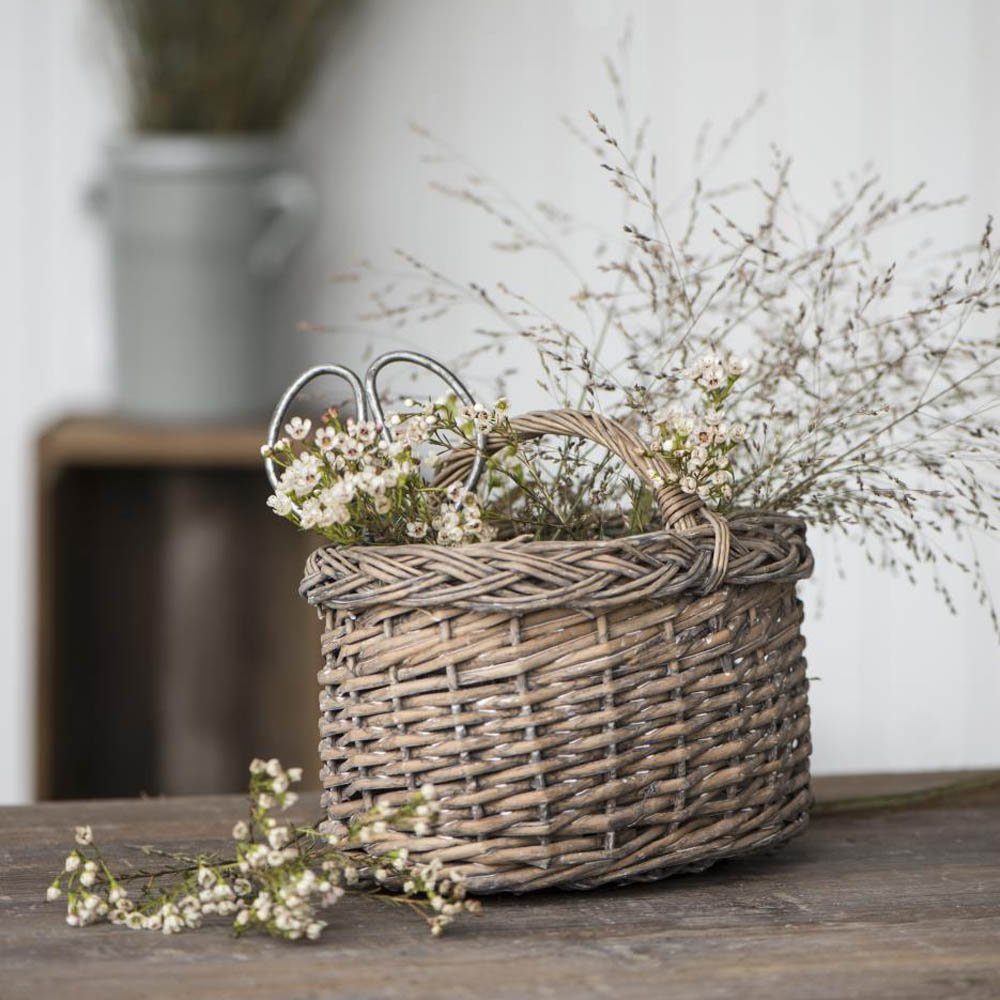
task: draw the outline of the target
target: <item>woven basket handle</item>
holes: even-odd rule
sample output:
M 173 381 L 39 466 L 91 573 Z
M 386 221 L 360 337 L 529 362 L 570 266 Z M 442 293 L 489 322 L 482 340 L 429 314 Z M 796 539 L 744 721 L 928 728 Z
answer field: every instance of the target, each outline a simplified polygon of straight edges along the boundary
M 616 420 L 594 413 L 570 409 L 559 409 L 530 413 L 510 419 L 510 427 L 521 441 L 529 441 L 551 434 L 582 438 L 599 444 L 618 457 L 644 482 L 652 489 L 665 524 L 676 531 L 693 528 L 705 520 L 712 525 L 714 537 L 712 565 L 706 583 L 706 590 L 714 589 L 722 580 L 728 567 L 730 532 L 725 519 L 708 509 L 697 495 L 684 493 L 675 483 L 669 482 L 670 468 L 665 458 L 652 452 L 636 434 Z M 452 450 L 439 463 L 435 484 L 445 486 L 465 478 L 477 453 L 477 447 L 469 445 Z M 494 454 L 510 444 L 508 435 L 488 434 L 481 446 L 486 455 Z

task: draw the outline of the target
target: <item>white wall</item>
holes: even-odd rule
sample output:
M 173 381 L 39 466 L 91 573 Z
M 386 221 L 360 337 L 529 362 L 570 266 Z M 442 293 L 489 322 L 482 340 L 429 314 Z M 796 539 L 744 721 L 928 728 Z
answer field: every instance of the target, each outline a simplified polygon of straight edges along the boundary
M 556 122 L 562 112 L 581 120 L 587 108 L 614 115 L 599 57 L 612 48 L 631 10 L 635 36 L 628 85 L 639 111 L 652 113 L 666 191 L 682 182 L 696 132 L 705 117 L 723 124 L 762 88 L 770 99 L 728 164 L 731 175 L 758 170 L 771 138 L 795 154 L 798 188 L 821 199 L 828 179 L 872 158 L 899 190 L 925 178 L 939 193 L 969 192 L 969 208 L 943 236 L 946 243 L 1000 206 L 1000 137 L 993 108 L 1000 88 L 1000 7 L 988 0 L 850 0 L 615 3 L 551 0 L 369 0 L 338 41 L 334 59 L 297 132 L 297 146 L 324 191 L 324 226 L 304 254 L 279 310 L 286 330 L 297 320 L 348 322 L 348 301 L 327 277 L 359 256 L 388 258 L 387 250 L 400 245 L 462 280 L 524 279 L 558 304 L 558 278 L 549 272 L 521 274 L 486 249 L 486 228 L 473 213 L 442 204 L 425 186 L 436 170 L 420 162 L 421 146 L 405 127 L 413 119 L 444 136 L 529 201 L 547 197 L 587 216 L 606 200 L 605 182 Z M 0 135 L 2 223 L 0 282 L 8 330 L 0 340 L 0 414 L 8 433 L 11 483 L 0 499 L 0 802 L 22 800 L 30 794 L 32 620 L 31 445 L 40 423 L 67 409 L 107 404 L 113 382 L 100 233 L 81 205 L 81 191 L 100 163 L 100 145 L 115 123 L 89 5 L 83 0 L 1 0 L 0 5 L 0 90 L 10 102 L 11 123 Z M 847 552 L 845 581 L 837 579 L 825 542 L 815 538 L 822 603 L 810 584 L 808 629 L 817 771 L 929 769 L 1000 764 L 996 708 L 1000 701 L 1000 673 L 995 640 L 967 590 L 958 582 L 959 616 L 949 617 L 929 586 L 916 589 L 865 567 Z M 355 360 L 370 337 L 358 334 L 334 338 L 285 333 L 282 364 L 289 370 L 315 356 Z M 420 346 L 447 357 L 475 321 L 470 315 L 437 328 Z
M 0 5 L 0 92 L 5 106 L 0 137 L 0 298 L 4 327 L 0 340 L 0 425 L 4 427 L 6 484 L 0 490 L 0 741 L 0 802 L 26 800 L 32 788 L 33 662 L 33 442 L 41 423 L 65 410 L 103 405 L 111 391 L 110 354 L 100 233 L 81 205 L 82 189 L 95 176 L 102 139 L 113 123 L 105 92 L 96 84 L 102 68 L 88 46 L 89 31 L 78 0 L 43 5 L 26 0 L 1 0 Z

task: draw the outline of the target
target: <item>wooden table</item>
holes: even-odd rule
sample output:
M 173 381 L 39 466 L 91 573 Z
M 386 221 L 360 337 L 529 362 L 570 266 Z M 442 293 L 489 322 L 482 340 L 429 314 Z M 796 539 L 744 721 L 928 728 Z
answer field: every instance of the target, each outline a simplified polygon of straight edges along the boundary
M 68 849 L 73 823 L 90 821 L 103 844 L 211 845 L 204 836 L 225 833 L 243 808 L 237 797 L 216 797 L 68 803 L 0 809 L 0 997 L 207 997 L 484 998 L 680 997 L 794 1000 L 822 997 L 923 998 L 1000 997 L 1000 774 L 976 775 L 962 793 L 923 797 L 920 791 L 970 775 L 927 775 L 816 780 L 820 807 L 807 834 L 771 856 L 722 864 L 703 874 L 617 889 L 488 899 L 481 916 L 467 919 L 437 940 L 416 920 L 372 899 L 349 898 L 332 911 L 327 935 L 317 944 L 292 944 L 255 937 L 234 941 L 223 926 L 171 937 L 104 926 L 75 930 L 65 927 L 61 904 L 44 904 L 40 897 Z M 830 800 L 914 792 L 913 801 L 875 810 L 870 801 L 830 807 Z

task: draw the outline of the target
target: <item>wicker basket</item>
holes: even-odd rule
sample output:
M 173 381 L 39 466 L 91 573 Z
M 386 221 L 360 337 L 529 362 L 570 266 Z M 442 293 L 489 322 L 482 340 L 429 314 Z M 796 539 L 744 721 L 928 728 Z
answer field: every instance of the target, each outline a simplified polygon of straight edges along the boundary
M 427 781 L 437 786 L 441 819 L 430 836 L 399 835 L 372 850 L 399 846 L 401 837 L 413 858 L 436 858 L 465 872 L 472 892 L 521 891 L 559 886 L 581 888 L 690 871 L 784 841 L 805 828 L 809 804 L 809 720 L 801 606 L 794 585 L 813 568 L 800 519 L 749 512 L 724 520 L 659 477 L 664 469 L 628 429 L 594 414 L 564 410 L 530 414 L 511 422 L 525 440 L 545 434 L 575 435 L 603 444 L 655 488 L 666 531 L 588 542 L 505 541 L 450 548 L 428 545 L 321 548 L 309 560 L 300 591 L 323 618 L 320 719 L 323 801 L 331 829 L 383 798 L 400 802 Z M 465 476 L 474 454 L 454 452 L 441 467 L 440 483 Z M 504 443 L 491 437 L 487 451 Z

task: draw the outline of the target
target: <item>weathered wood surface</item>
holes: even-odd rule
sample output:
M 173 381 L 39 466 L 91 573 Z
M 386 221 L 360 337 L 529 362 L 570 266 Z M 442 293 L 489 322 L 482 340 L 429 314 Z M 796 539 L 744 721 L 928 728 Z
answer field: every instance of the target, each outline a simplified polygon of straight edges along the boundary
M 329 932 L 319 944 L 290 944 L 257 938 L 234 941 L 222 926 L 173 937 L 103 926 L 76 931 L 65 926 L 61 906 L 40 901 L 69 845 L 73 823 L 90 821 L 104 845 L 219 846 L 243 805 L 234 797 L 71 803 L 0 809 L 0 998 L 31 997 L 400 997 L 600 997 L 795 998 L 879 998 L 1000 997 L 1000 783 L 987 786 L 979 775 L 970 790 L 878 811 L 860 805 L 842 811 L 821 806 L 805 836 L 770 856 L 722 864 L 706 873 L 620 889 L 487 899 L 482 916 L 465 920 L 436 941 L 421 923 L 382 903 L 353 897 L 331 911 Z M 918 792 L 969 774 L 817 780 L 819 800 Z

